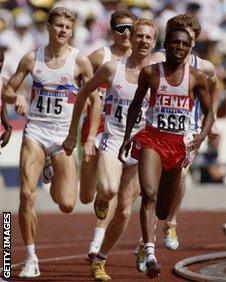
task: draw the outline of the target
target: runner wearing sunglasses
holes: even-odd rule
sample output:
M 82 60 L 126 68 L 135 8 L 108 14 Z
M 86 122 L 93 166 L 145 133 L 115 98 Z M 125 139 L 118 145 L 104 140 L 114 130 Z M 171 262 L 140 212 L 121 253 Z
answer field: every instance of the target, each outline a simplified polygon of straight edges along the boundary
M 109 281 L 110 277 L 106 274 L 104 265 L 107 255 L 117 241 L 125 231 L 132 208 L 133 201 L 140 192 L 139 188 L 137 166 L 131 164 L 124 166 L 118 159 L 119 148 L 122 142 L 124 133 L 128 108 L 132 100 L 137 87 L 139 73 L 142 67 L 151 63 L 151 51 L 155 44 L 157 33 L 157 28 L 153 21 L 146 19 L 140 19 L 134 23 L 131 35 L 132 51 L 131 56 L 127 59 L 122 57 L 119 61 L 113 60 L 100 67 L 89 82 L 83 86 L 78 96 L 71 125 L 70 133 L 64 142 L 63 147 L 67 154 L 71 154 L 74 147 L 77 127 L 83 102 L 89 94 L 102 84 L 105 83 L 109 86 L 105 101 L 105 112 L 106 116 L 104 132 L 99 147 L 98 174 L 96 205 L 95 211 L 97 216 L 107 216 L 109 203 L 118 193 L 118 205 L 113 219 L 107 229 L 104 241 L 101 247 L 101 250 L 92 262 L 91 270 L 93 275 L 96 280 L 105 281 Z M 139 116 L 137 119 L 134 134 L 142 128 L 145 122 L 148 103 L 144 102 Z
M 129 37 L 130 35 L 130 31 L 133 25 L 133 21 L 137 19 L 135 15 L 129 11 L 117 11 L 112 14 L 110 23 L 111 29 L 111 33 L 114 43 L 110 46 L 106 47 L 102 47 L 96 50 L 88 56 L 93 68 L 94 74 L 98 68 L 105 63 L 112 60 L 117 60 L 121 57 L 128 57 L 131 52 L 131 45 Z M 89 136 L 93 136 L 92 129 L 93 121 L 90 122 L 90 115 L 91 109 L 95 106 L 91 100 L 87 99 L 88 108 L 87 115 L 84 119 L 82 129 L 81 139 L 83 147 L 84 155 L 81 165 L 80 188 L 80 201 L 85 204 L 93 202 L 96 191 L 98 154 L 98 150 L 94 143 L 94 139 Z M 96 227 L 94 228 L 92 240 L 90 244 L 88 253 L 85 257 L 86 260 L 92 260 L 93 257 L 99 250 L 105 234 L 105 231 L 114 213 L 116 202 L 115 198 L 110 205 L 108 215 L 105 219 L 101 220 L 97 218 Z M 107 89 L 106 84 L 99 85 L 98 91 L 102 101 L 104 101 Z M 98 130 L 99 133 L 104 131 L 104 114 L 102 113 L 101 121 Z M 88 157 L 90 161 L 86 161 Z
M 130 32 L 132 28 L 133 25 L 131 24 L 126 23 L 124 24 L 119 24 L 115 26 L 114 31 L 121 35 L 123 34 L 128 30 Z

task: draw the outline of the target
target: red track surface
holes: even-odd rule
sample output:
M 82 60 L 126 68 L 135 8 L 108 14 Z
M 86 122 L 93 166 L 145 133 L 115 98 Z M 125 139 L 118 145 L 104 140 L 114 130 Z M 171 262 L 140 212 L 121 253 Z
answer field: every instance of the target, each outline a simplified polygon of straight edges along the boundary
M 41 261 L 40 265 L 42 276 L 33 280 L 35 281 L 56 281 L 60 282 L 69 281 L 93 281 L 90 272 L 90 266 L 84 259 L 84 255 L 87 251 L 95 221 L 94 216 L 78 214 L 64 215 L 38 215 L 37 251 L 37 255 Z M 156 253 L 158 260 L 162 267 L 162 271 L 161 276 L 153 281 L 166 282 L 186 281 L 184 279 L 176 276 L 172 272 L 173 268 L 176 263 L 182 259 L 197 255 L 209 253 L 225 251 L 226 243 L 226 237 L 222 231 L 222 225 L 226 220 L 225 213 L 215 212 L 182 212 L 179 218 L 178 233 L 180 241 L 180 248 L 176 251 L 169 251 L 164 248 L 163 243 L 162 223 L 159 221 L 156 233 L 157 237 L 157 243 Z M 140 228 L 138 218 L 138 214 L 134 214 L 128 228 L 126 233 L 109 256 L 106 267 L 107 273 L 112 276 L 112 282 L 124 281 L 137 282 L 150 280 L 143 274 L 136 271 L 135 264 L 135 257 L 133 253 L 140 235 Z M 24 261 L 24 250 L 18 225 L 17 216 L 13 217 L 12 236 L 12 263 L 16 264 Z M 20 268 L 18 264 L 12 271 L 13 275 L 11 281 L 24 281 L 16 277 Z M 25 281 L 32 281 L 30 279 Z

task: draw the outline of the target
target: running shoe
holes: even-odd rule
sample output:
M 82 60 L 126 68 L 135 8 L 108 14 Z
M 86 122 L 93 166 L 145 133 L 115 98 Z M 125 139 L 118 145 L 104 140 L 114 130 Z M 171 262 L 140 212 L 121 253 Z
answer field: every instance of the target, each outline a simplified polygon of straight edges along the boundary
M 38 259 L 36 255 L 34 255 L 32 259 L 26 260 L 25 264 L 22 268 L 21 272 L 19 273 L 19 277 L 30 278 L 32 278 L 37 277 L 41 275 L 39 268 Z
M 42 179 L 42 181 L 46 184 L 50 183 L 53 176 L 53 169 L 52 167 L 50 158 L 46 158 L 45 166 L 44 166 L 41 179 Z
M 172 226 L 170 227 L 166 227 L 164 230 L 165 235 L 164 242 L 164 246 L 168 249 L 172 250 L 176 250 L 178 248 L 179 244 L 179 243 L 176 231 L 176 227 L 172 227 Z
M 95 280 L 98 281 L 106 282 L 111 280 L 111 277 L 108 275 L 107 274 L 105 270 L 105 261 L 101 262 L 103 261 L 98 261 L 94 260 L 91 265 L 91 272 Z
M 108 202 L 100 201 L 97 200 L 97 196 L 95 199 L 94 206 L 94 210 L 97 217 L 97 218 L 102 220 L 106 218 L 108 211 L 109 207 L 109 203 Z
M 144 243 L 142 238 L 140 238 L 139 243 L 137 255 L 136 260 L 136 267 L 139 272 L 145 272 L 147 271 L 146 262 L 146 257 L 145 252 Z
M 153 260 L 150 261 L 146 263 L 147 270 L 146 275 L 151 279 L 152 279 L 159 276 L 161 272 L 161 267 L 157 262 L 157 261 L 153 259 Z

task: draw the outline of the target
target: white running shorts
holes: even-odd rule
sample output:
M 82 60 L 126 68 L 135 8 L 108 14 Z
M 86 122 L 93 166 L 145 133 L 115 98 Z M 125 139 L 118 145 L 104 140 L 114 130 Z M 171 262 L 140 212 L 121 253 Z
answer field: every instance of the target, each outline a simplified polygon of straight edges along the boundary
M 63 152 L 62 145 L 63 142 L 67 136 L 69 131 L 69 128 L 70 124 L 61 123 L 53 123 L 41 121 L 28 121 L 26 125 L 25 126 L 23 135 L 25 137 L 35 141 L 39 143 L 41 147 L 45 150 L 46 156 L 53 156 L 62 152 Z
M 99 144 L 99 150 L 109 152 L 115 155 L 118 157 L 119 150 L 121 146 L 123 141 L 123 137 L 115 135 L 112 135 L 106 132 L 102 132 L 104 133 L 99 133 L 97 137 L 98 143 L 96 140 L 96 143 L 97 149 Z M 132 158 L 129 151 L 128 157 L 125 157 L 125 165 L 128 166 L 132 166 L 137 164 L 138 162 L 136 159 Z M 132 144 L 131 147 L 132 149 Z

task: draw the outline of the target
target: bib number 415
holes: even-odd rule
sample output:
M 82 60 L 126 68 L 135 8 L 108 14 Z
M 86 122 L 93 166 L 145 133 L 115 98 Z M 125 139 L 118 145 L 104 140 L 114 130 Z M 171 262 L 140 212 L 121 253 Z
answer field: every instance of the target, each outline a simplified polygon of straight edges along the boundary
M 62 105 L 63 99 L 58 98 L 54 98 L 55 102 L 54 104 L 50 97 L 48 97 L 46 101 L 47 106 L 46 107 L 46 113 L 51 113 L 49 112 L 53 109 L 50 108 L 53 108 L 54 113 L 58 115 L 61 114 L 62 110 Z M 43 105 L 44 101 L 43 100 L 43 96 L 39 96 L 36 107 L 38 109 L 40 113 L 44 111 L 45 107 Z

